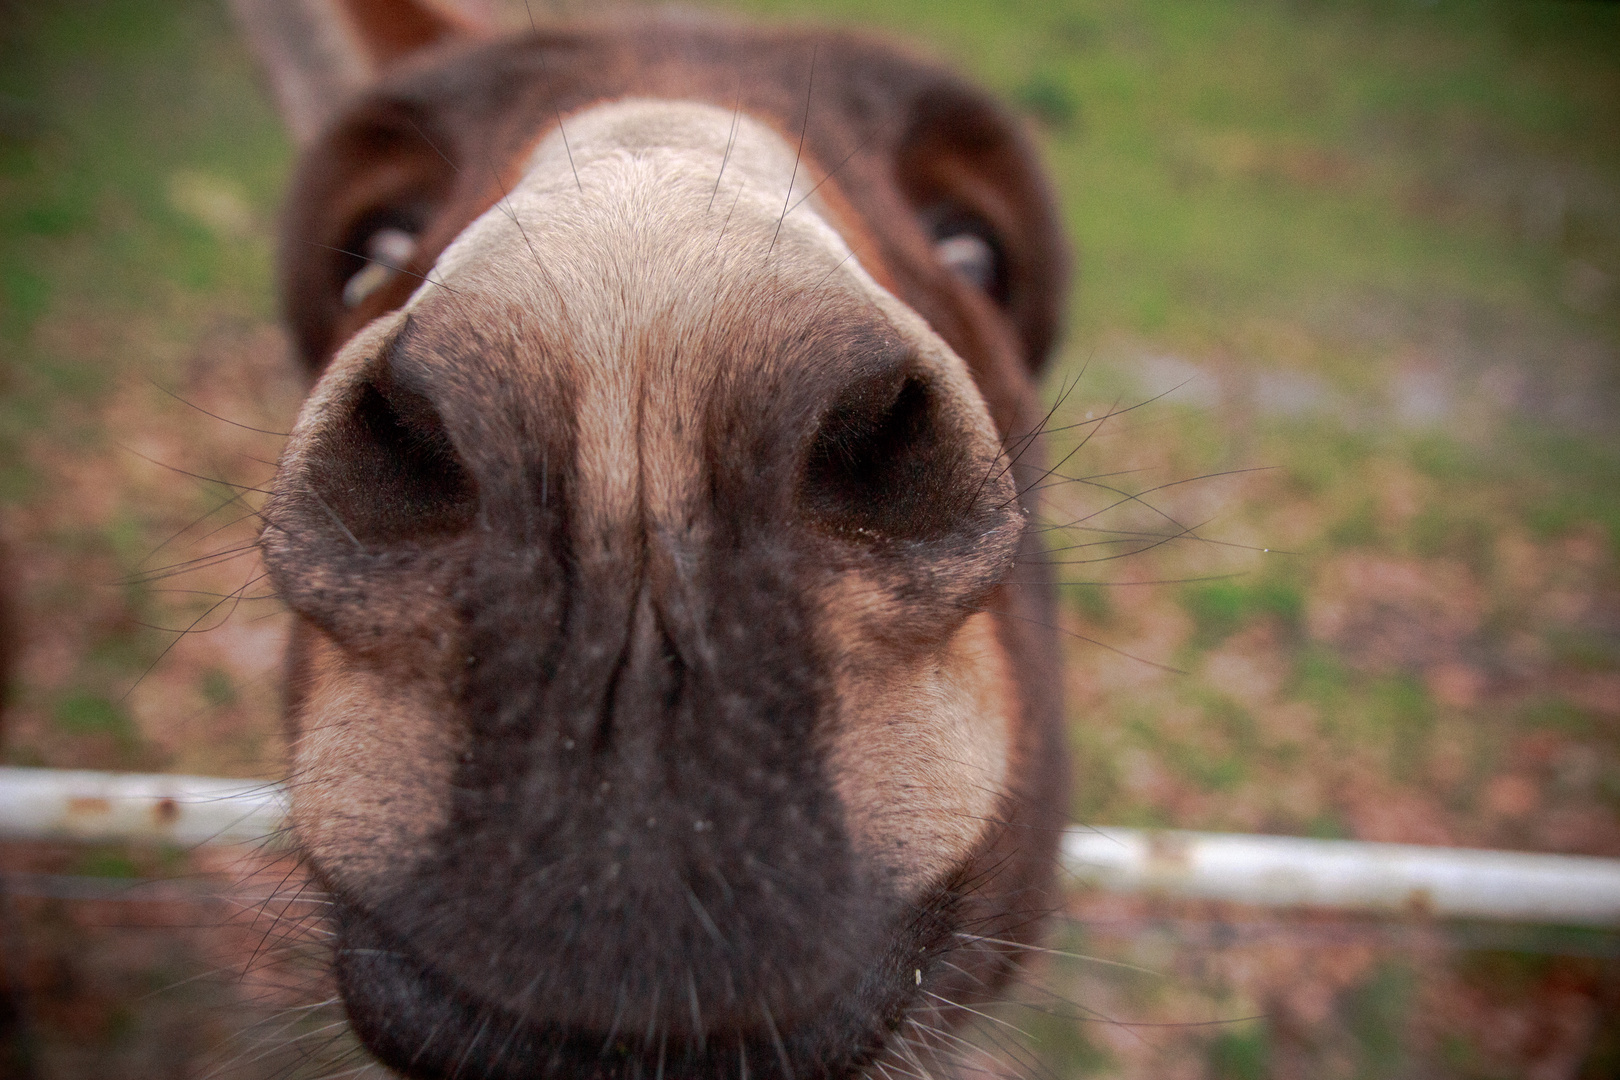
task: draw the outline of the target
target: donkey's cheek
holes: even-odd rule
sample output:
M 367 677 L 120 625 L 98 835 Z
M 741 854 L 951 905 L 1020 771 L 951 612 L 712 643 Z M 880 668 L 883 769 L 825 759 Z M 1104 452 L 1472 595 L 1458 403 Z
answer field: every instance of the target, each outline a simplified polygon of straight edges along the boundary
M 371 672 L 351 661 L 318 630 L 303 640 L 302 666 L 308 677 L 296 707 L 290 818 L 299 842 L 329 883 L 352 893 L 409 870 L 425 853 L 429 836 L 446 826 L 453 767 L 459 750 L 443 692 L 427 681 L 412 682 Z
M 989 613 L 970 617 L 944 649 L 917 666 L 906 679 L 887 671 L 881 683 L 852 671 L 841 678 L 841 716 L 830 752 L 834 781 L 856 847 L 880 865 L 903 894 L 917 894 L 968 862 L 993 822 L 1002 819 L 1011 743 L 1021 709 L 1010 666 Z

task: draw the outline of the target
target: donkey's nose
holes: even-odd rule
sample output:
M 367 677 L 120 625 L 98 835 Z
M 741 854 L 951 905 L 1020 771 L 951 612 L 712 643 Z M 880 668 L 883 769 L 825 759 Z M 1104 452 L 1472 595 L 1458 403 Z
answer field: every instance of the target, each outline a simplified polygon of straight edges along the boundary
M 380 554 L 398 545 L 424 542 L 465 530 L 471 523 L 477 502 L 477 486 L 449 436 L 437 393 L 393 364 L 385 351 L 356 376 L 341 380 L 310 423 L 301 426 L 283 488 L 306 533 L 344 542 L 361 553 Z
M 265 506 L 261 545 L 270 576 L 286 602 L 348 648 L 401 658 L 412 651 L 401 646 L 398 631 L 413 626 L 410 642 L 446 644 L 453 552 L 471 543 L 481 503 L 480 483 L 465 449 L 457 443 L 450 417 L 463 415 L 471 406 L 453 383 L 437 380 L 419 364 L 399 359 L 395 348 L 405 317 L 388 316 L 364 330 L 334 362 L 311 395 L 284 452 L 272 496 Z

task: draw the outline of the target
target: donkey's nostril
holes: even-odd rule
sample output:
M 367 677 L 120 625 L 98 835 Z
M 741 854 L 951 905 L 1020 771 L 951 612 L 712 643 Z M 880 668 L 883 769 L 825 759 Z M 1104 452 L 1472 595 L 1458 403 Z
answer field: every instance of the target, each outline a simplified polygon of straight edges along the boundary
M 307 480 L 323 511 L 339 522 L 362 547 L 426 540 L 463 529 L 470 523 L 476 504 L 476 485 L 462 464 L 437 409 L 425 395 L 406 388 L 385 376 L 360 385 L 340 419 L 321 434 Z
M 800 501 L 817 523 L 851 539 L 874 541 L 938 539 L 961 530 L 975 508 L 976 440 L 951 414 L 939 389 L 921 374 L 887 373 L 854 384 L 824 413 L 807 457 Z

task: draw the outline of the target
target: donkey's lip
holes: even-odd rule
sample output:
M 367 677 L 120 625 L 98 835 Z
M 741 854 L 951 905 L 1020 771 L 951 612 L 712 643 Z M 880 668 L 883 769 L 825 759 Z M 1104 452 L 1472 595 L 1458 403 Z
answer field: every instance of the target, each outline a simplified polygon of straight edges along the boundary
M 812 1075 L 824 1080 L 858 1077 L 864 1063 L 880 1049 L 893 1002 L 863 1023 L 849 1014 L 849 1002 L 827 1014 L 824 1024 L 794 1033 L 710 1031 L 695 1040 L 684 1034 L 588 1030 L 527 1016 L 465 991 L 362 909 L 335 899 L 337 938 L 334 966 L 351 1026 L 364 1044 L 388 1069 L 417 1080 L 530 1080 L 537 1076 L 567 1077 L 573 1080 L 640 1080 L 658 1074 L 669 1080 L 709 1080 L 735 1067 L 740 1058 L 749 1062 L 747 1075 L 763 1080 L 783 1080 Z
M 540 1075 L 607 1078 L 618 1074 L 610 1038 L 528 1018 L 467 993 L 361 911 L 339 903 L 339 940 L 334 964 L 351 1026 L 368 1049 L 389 1069 L 417 1080 L 522 1080 Z
M 543 1036 L 521 1017 L 461 994 L 452 983 L 357 908 L 337 902 L 338 943 L 335 952 L 335 969 L 350 1021 L 361 1040 L 387 1066 L 409 1077 L 433 1077 L 448 1074 L 459 1059 L 468 1059 L 466 1075 L 494 1079 L 523 1074 Z M 482 1063 L 469 1060 L 482 1036 L 493 1036 L 490 1047 L 507 1046 L 508 1052 Z

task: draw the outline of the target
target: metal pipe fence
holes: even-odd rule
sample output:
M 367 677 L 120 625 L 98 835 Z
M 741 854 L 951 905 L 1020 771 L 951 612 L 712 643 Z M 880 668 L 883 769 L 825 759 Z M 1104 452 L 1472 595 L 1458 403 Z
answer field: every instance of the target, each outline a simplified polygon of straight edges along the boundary
M 1316 908 L 1381 914 L 1620 929 L 1620 859 L 1272 836 L 1072 826 L 1063 838 L 1063 866 L 1075 885 L 1172 898 L 1221 900 L 1274 908 Z M 0 839 L 96 842 L 147 841 L 190 847 L 209 844 L 264 842 L 282 829 L 287 797 L 279 784 L 206 777 L 0 767 Z

